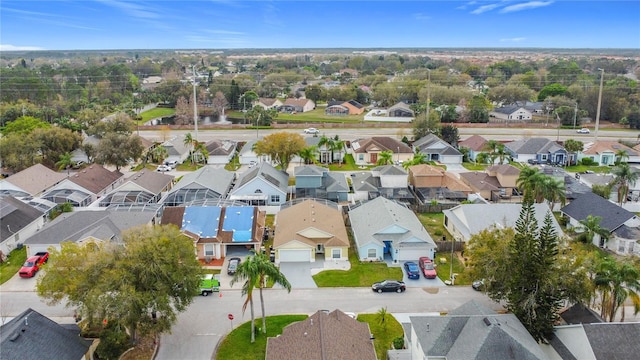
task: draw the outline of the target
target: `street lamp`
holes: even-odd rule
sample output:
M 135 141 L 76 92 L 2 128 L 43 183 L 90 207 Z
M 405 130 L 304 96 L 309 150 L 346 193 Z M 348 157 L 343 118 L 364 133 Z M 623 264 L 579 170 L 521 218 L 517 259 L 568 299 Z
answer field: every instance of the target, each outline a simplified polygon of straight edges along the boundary
M 601 71 L 601 76 L 599 90 L 596 119 L 595 130 L 595 141 L 599 140 L 598 139 L 598 134 L 600 117 L 601 107 L 602 97 L 603 85 L 604 69 L 600 68 L 599 69 L 597 69 Z
M 397 150 L 397 161 L 398 165 L 400 161 L 399 156 L 400 158 L 400 150 L 398 145 Z
M 428 74 L 428 79 L 427 98 L 427 108 L 426 112 L 427 124 L 429 121 L 430 103 L 430 87 L 431 79 L 430 81 L 431 75 L 431 70 L 427 68 Z
M 197 143 L 198 139 L 198 115 L 197 111 L 196 90 L 196 78 L 195 65 L 192 66 L 193 74 L 193 102 L 194 122 L 195 140 Z

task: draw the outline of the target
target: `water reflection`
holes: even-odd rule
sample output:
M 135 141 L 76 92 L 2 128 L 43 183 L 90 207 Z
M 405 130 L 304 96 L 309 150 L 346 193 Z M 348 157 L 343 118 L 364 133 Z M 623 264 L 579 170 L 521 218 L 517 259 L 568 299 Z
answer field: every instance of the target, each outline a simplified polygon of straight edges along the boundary
M 234 118 L 230 118 L 226 116 L 220 116 L 218 115 L 210 116 L 199 116 L 198 124 L 201 125 L 218 124 L 216 125 L 235 124 L 243 124 L 243 119 Z M 175 116 L 169 116 L 161 118 L 148 121 L 145 125 L 175 125 Z

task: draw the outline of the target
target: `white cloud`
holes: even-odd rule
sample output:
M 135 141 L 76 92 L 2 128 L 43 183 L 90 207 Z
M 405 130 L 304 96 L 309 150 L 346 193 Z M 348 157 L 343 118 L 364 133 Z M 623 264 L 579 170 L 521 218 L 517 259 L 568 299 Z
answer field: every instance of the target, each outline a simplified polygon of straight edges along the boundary
M 430 20 L 432 17 L 429 15 L 422 13 L 417 13 L 413 15 L 416 20 L 420 20 L 421 21 L 426 20 Z
M 9 44 L 0 44 L 0 51 L 24 51 L 41 50 L 45 50 L 44 48 L 33 46 L 17 46 Z
M 501 42 L 521 42 L 526 40 L 526 38 L 524 37 L 517 37 L 513 38 L 505 38 L 498 40 Z
M 102 0 L 98 0 L 106 5 L 114 7 L 119 9 L 128 15 L 136 18 L 143 19 L 156 19 L 160 17 L 159 14 L 150 7 L 143 6 L 142 4 L 122 1 L 118 1 L 112 0 L 108 1 Z
M 541 7 L 549 6 L 549 5 L 553 4 L 553 1 L 531 1 L 529 2 L 512 5 L 507 6 L 500 10 L 501 13 L 507 13 L 520 11 L 538 8 Z
M 471 12 L 471 14 L 481 14 L 485 12 L 490 11 L 501 6 L 498 4 L 490 4 L 488 5 L 484 5 L 479 7 Z

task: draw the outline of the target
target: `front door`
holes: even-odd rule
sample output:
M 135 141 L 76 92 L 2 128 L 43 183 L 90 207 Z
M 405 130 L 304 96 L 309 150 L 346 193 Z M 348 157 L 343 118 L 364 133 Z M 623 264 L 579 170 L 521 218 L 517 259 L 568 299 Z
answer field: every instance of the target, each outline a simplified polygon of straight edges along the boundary
M 373 164 L 377 163 L 378 155 L 377 153 L 371 153 L 370 156 L 370 163 L 375 163 Z

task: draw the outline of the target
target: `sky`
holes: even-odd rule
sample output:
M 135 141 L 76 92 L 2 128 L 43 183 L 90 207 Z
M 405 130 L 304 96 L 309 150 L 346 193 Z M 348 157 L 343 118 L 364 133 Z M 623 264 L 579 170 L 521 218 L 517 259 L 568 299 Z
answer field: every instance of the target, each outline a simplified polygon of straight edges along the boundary
M 123 0 L 1 0 L 0 5 L 0 51 L 23 50 L 178 49 L 395 48 L 613 48 L 640 49 L 640 1 L 590 0 L 577 1 L 561 0 L 438 1 L 426 0 L 399 1 L 361 0 L 288 1 L 272 0 L 127 1 Z

